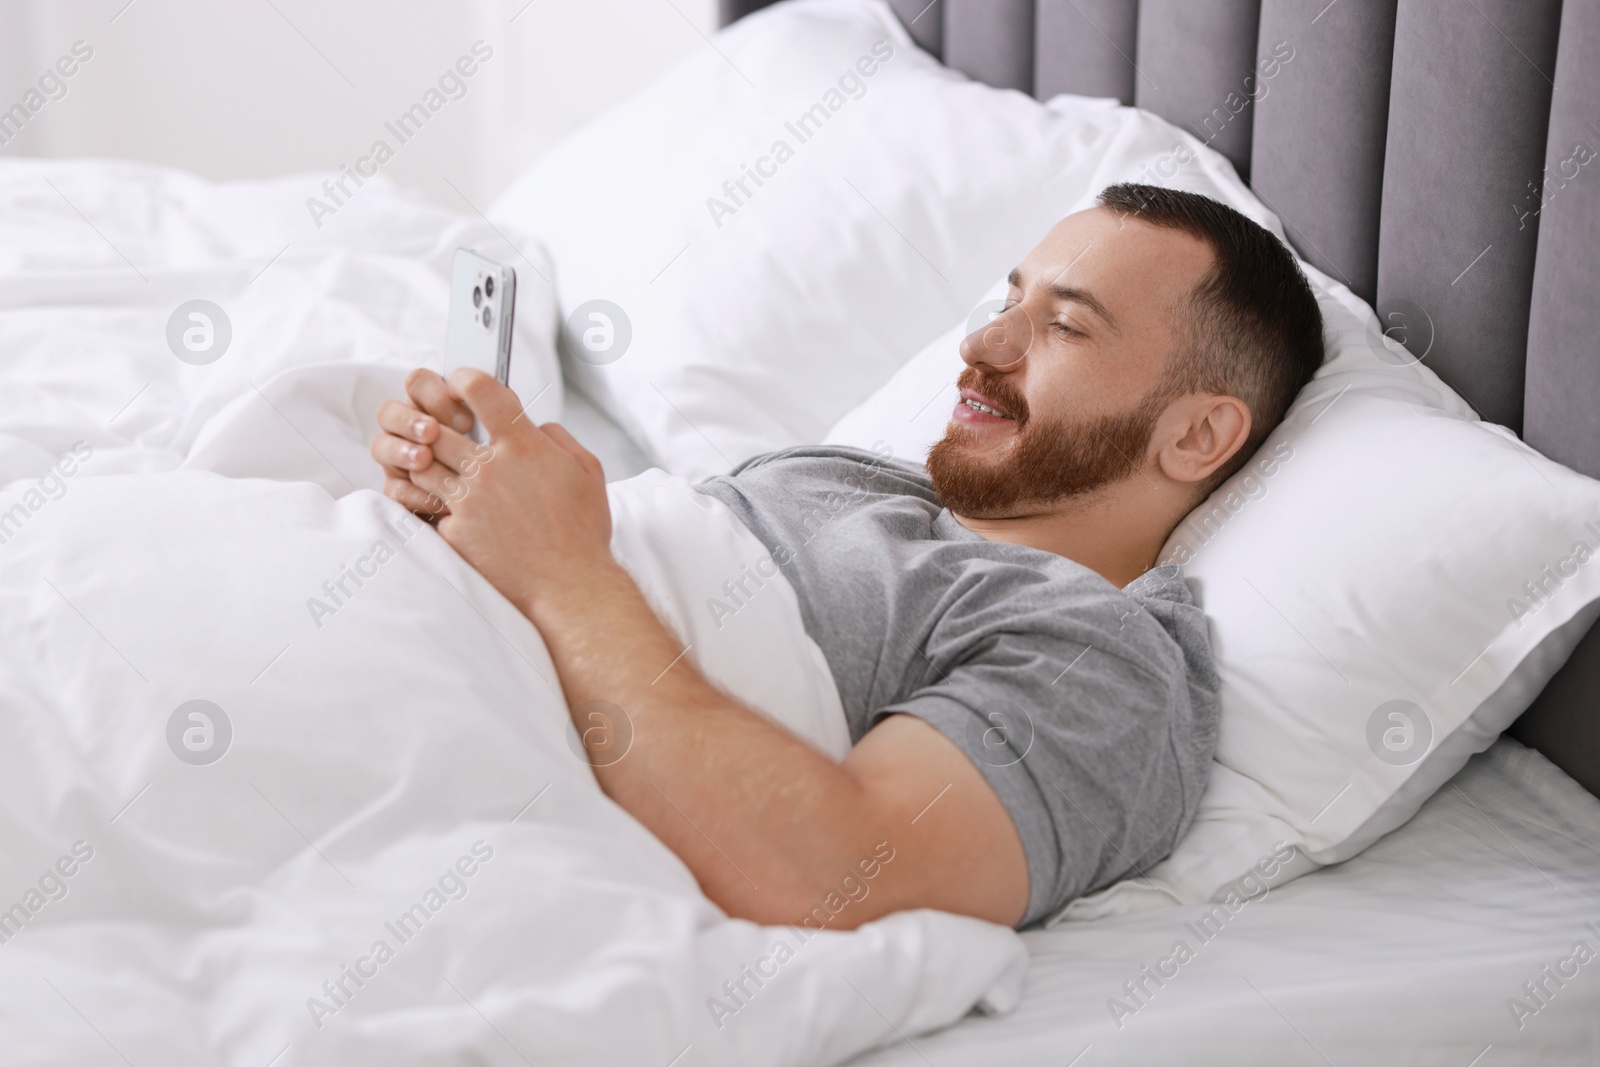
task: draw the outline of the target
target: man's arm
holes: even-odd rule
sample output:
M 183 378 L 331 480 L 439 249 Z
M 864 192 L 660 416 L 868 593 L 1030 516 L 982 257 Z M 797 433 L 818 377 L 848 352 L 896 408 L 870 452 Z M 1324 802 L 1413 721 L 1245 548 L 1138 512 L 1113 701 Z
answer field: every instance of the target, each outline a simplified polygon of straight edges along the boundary
M 621 708 L 632 743 L 623 757 L 594 767 L 602 788 L 673 850 L 693 872 L 708 897 L 732 915 L 764 923 L 799 923 L 831 893 L 886 841 L 894 856 L 869 883 L 870 894 L 844 908 L 830 925 L 849 928 L 896 910 L 928 906 L 1012 925 L 1024 916 L 1029 880 L 1023 848 L 1008 812 L 967 755 L 932 726 L 904 714 L 880 722 L 839 765 L 714 687 L 694 668 L 673 634 L 658 620 L 632 580 L 609 554 L 610 520 L 600 463 L 556 424 L 536 427 L 521 417 L 515 395 L 481 372 L 459 371 L 449 380 L 450 391 L 483 421 L 491 436 L 492 458 L 477 462 L 472 441 L 432 420 L 418 428 L 417 410 L 391 401 L 379 415 L 386 433 L 373 442 L 373 454 L 391 473 L 389 494 L 410 508 L 427 510 L 426 494 L 450 501 L 439 532 L 532 620 L 544 638 L 575 717 L 586 702 L 600 699 Z M 455 412 L 435 395 L 446 383 L 436 378 L 410 390 L 420 405 L 448 419 Z

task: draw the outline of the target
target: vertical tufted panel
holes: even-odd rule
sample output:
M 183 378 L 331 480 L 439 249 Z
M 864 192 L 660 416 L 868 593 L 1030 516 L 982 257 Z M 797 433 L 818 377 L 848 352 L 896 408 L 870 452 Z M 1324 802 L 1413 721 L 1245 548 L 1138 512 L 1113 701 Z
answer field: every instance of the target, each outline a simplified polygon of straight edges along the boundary
M 1254 72 L 1261 0 L 1140 0 L 1138 19 L 1136 103 L 1191 131 L 1233 162 L 1241 177 L 1249 179 L 1252 125 L 1249 89 Z
M 1374 300 L 1377 286 L 1378 242 L 1396 0 L 1263 0 L 1258 40 L 1251 173 L 1252 188 L 1281 217 L 1292 245 L 1303 258 L 1348 286 L 1366 301 Z
M 944 10 L 949 0 L 889 0 L 889 4 L 906 27 L 917 45 L 925 51 L 936 57 L 943 57 L 944 39 Z
M 1124 104 L 1133 104 L 1135 92 L 1138 0 L 1038 0 L 1036 16 L 1035 68 L 1034 93 L 1042 101 L 1060 93 L 1117 98 Z
M 1518 211 L 1537 212 L 1539 231 L 1526 364 L 1525 439 L 1546 454 L 1591 476 L 1600 477 L 1600 265 L 1600 117 L 1600 0 L 1565 0 L 1543 173 L 1525 193 Z M 1510 731 L 1522 742 L 1535 747 L 1596 795 L 1600 795 L 1600 629 L 1598 625 L 1581 641 L 1568 663 Z
M 1524 365 L 1538 223 L 1517 217 L 1527 183 L 1542 173 L 1561 0 L 1401 0 L 1397 15 L 1379 247 L 1378 310 L 1395 335 L 1489 419 L 1521 431 Z
M 939 0 L 944 8 L 944 61 L 975 79 L 996 87 L 1016 89 L 1029 94 L 1033 93 L 1034 25 L 1034 0 Z
M 1600 477 L 1600 284 L 1600 106 L 1600 1 L 1568 0 L 1564 7 L 1543 173 L 1518 191 L 1519 211 L 1536 212 L 1539 231 L 1527 353 L 1525 419 L 1525 439 L 1551 457 L 1591 476 Z

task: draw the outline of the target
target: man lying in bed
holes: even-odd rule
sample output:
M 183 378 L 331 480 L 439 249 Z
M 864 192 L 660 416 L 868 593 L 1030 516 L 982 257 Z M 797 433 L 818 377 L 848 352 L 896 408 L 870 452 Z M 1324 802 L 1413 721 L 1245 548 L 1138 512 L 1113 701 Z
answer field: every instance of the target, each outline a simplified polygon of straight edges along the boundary
M 962 343 L 961 401 L 923 469 L 845 447 L 798 447 L 759 457 L 697 487 L 727 504 L 774 554 L 834 675 L 856 745 L 840 765 L 720 692 L 703 678 L 609 552 L 610 520 L 601 464 L 559 426 L 520 419 L 516 396 L 481 372 L 415 373 L 407 383 L 412 404 L 387 402 L 371 452 L 388 470 L 387 495 L 438 520 L 438 531 L 532 620 L 545 639 L 571 706 L 604 698 L 630 715 L 634 738 L 627 758 L 594 769 L 603 789 L 682 857 L 710 898 L 732 915 L 766 923 L 801 922 L 854 870 L 875 873 L 870 894 L 833 915 L 832 927 L 851 927 L 893 911 L 927 906 L 1019 926 L 1045 919 L 1074 898 L 1150 866 L 1172 850 L 1197 810 L 1214 743 L 1219 701 L 1204 619 L 1174 567 L 1151 569 L 1170 530 L 1251 454 L 1323 360 L 1320 311 L 1305 279 L 1279 240 L 1226 206 L 1193 194 L 1123 184 L 1102 192 L 1099 206 L 1062 219 L 1011 275 L 1006 312 Z M 494 457 L 472 468 L 471 415 L 487 426 Z M 445 482 L 466 467 L 471 486 L 446 509 Z

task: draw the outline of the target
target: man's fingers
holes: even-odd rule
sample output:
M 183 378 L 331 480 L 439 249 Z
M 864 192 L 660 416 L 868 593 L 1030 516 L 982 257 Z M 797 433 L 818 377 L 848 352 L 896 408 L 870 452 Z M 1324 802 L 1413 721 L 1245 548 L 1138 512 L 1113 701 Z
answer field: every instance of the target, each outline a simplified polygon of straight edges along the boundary
M 372 439 L 369 452 L 385 471 L 384 495 L 431 521 L 451 514 L 444 495 L 434 489 L 460 492 L 463 470 L 475 470 L 474 464 L 485 458 L 482 447 L 463 436 L 475 422 L 471 411 L 456 397 L 439 373 L 420 367 L 407 376 L 405 386 L 410 403 L 394 399 L 386 401 L 377 410 L 377 423 L 383 431 Z
M 407 393 L 419 409 L 463 434 L 472 428 L 473 413 L 460 402 L 459 395 L 453 392 L 438 373 L 426 368 L 417 368 L 407 376 L 405 384 Z
M 469 485 L 469 477 L 436 462 L 428 470 L 412 472 L 410 478 L 412 485 L 440 500 L 446 505 L 459 502 L 467 493 Z
M 459 368 L 450 375 L 448 385 L 451 394 L 460 399 L 481 422 L 492 438 L 508 433 L 522 409 L 515 393 L 490 375 L 472 368 Z
M 388 470 L 401 474 L 411 471 L 426 470 L 434 461 L 434 450 L 426 445 L 416 444 L 390 433 L 380 433 L 372 439 L 369 450 L 374 459 Z
M 417 469 L 426 470 L 431 465 L 441 465 L 451 472 L 471 476 L 476 473 L 478 466 L 492 457 L 494 453 L 492 446 L 479 443 L 464 435 L 447 428 L 441 428 L 438 439 L 431 446 L 432 464 L 423 464 Z
M 379 427 L 387 432 L 421 444 L 432 444 L 437 438 L 441 427 L 437 419 L 402 401 L 390 399 L 383 402 L 378 409 L 376 417 Z
M 449 513 L 448 507 L 442 500 L 411 482 L 408 478 L 391 476 L 385 479 L 384 494 L 409 510 L 426 518 L 432 519 Z

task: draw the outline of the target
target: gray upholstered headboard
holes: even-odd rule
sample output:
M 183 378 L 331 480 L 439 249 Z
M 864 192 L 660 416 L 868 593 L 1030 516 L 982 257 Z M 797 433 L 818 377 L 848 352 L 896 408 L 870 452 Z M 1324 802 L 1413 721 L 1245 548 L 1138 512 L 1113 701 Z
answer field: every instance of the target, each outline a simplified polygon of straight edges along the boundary
M 1600 114 L 1600 0 L 921 0 L 889 0 L 921 47 L 977 80 L 1047 98 L 1060 92 L 1117 97 L 1187 128 L 1225 155 L 1280 218 L 1298 254 L 1375 305 L 1391 331 L 1490 420 L 1508 426 L 1549 457 L 1600 478 Z M 1511 731 L 1600 796 L 1600 625 Z M 1294 56 L 1263 83 L 1258 67 L 1282 42 Z M 763 6 L 768 0 L 720 0 L 723 23 Z

